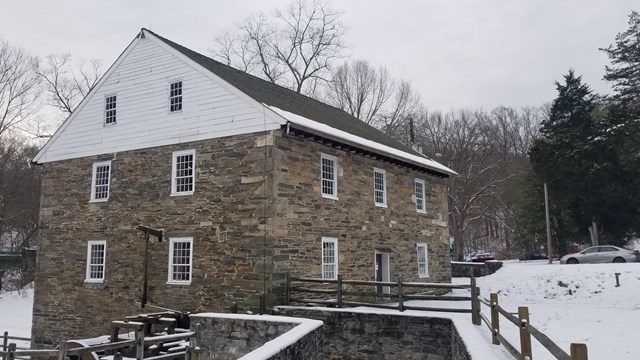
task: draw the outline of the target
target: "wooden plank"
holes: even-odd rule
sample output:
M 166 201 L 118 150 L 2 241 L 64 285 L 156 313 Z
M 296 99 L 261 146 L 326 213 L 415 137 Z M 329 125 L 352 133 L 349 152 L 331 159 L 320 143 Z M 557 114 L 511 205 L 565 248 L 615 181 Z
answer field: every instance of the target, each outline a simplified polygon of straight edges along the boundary
M 155 360 L 174 359 L 182 359 L 186 356 L 186 351 L 180 351 L 182 352 L 178 352 L 172 353 L 159 355 L 151 357 L 146 357 L 145 360 Z
M 498 305 L 498 293 L 490 293 L 491 305 L 491 324 L 492 340 L 492 344 L 499 345 L 500 343 L 497 337 L 500 331 L 499 321 L 500 319 L 500 315 L 496 308 Z
M 67 352 L 68 355 L 79 356 L 83 353 L 90 352 L 98 352 L 119 349 L 133 345 L 137 344 L 137 340 L 132 339 L 132 340 L 121 341 L 112 343 L 103 344 L 95 345 L 79 348 L 69 349 Z
M 521 353 L 500 334 L 497 334 L 497 337 L 500 342 L 505 348 L 513 357 L 517 359 L 521 359 L 522 357 Z
M 146 344 L 152 344 L 162 342 L 174 341 L 179 340 L 188 340 L 195 335 L 195 332 L 188 332 L 184 333 L 180 333 L 164 335 L 148 337 L 147 336 L 144 340 Z
M 476 279 L 472 276 L 470 280 L 471 284 L 471 297 L 472 323 L 475 325 L 480 325 L 480 320 L 478 316 L 479 312 L 477 306 L 478 308 L 478 303 L 477 299 L 479 295 L 478 290 L 476 286 Z
M 336 294 L 337 290 L 335 289 L 318 289 L 299 287 L 292 287 L 291 290 L 293 292 L 317 293 L 328 294 Z
M 520 326 L 520 320 L 516 317 L 498 305 L 496 305 L 496 310 L 508 320 L 518 327 Z
M 481 320 L 486 324 L 487 328 L 491 331 L 491 323 L 489 319 L 482 313 L 479 314 Z
M 529 323 L 525 323 L 524 326 L 529 333 L 553 355 L 556 359 L 563 360 L 571 360 L 571 357 L 556 344 L 552 340 Z
M 427 295 L 419 295 L 405 294 L 404 297 L 408 300 L 423 300 L 446 301 L 470 301 L 472 297 L 468 296 L 449 296 Z
M 405 305 L 405 309 L 410 310 L 430 311 L 437 312 L 443 312 L 464 313 L 471 313 L 471 309 L 455 308 L 445 308 L 427 307 L 423 307 L 409 306 Z

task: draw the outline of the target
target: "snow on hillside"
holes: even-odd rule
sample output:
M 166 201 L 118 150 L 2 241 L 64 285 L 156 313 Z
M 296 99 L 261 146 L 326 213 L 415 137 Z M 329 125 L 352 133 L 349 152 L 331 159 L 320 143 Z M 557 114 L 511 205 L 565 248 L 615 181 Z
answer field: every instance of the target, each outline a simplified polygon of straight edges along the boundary
M 500 305 L 511 312 L 517 312 L 517 306 L 529 306 L 530 323 L 547 335 L 568 353 L 570 343 L 587 343 L 590 359 L 606 359 L 629 360 L 640 358 L 636 346 L 637 327 L 640 322 L 640 263 L 559 265 L 557 262 L 550 265 L 545 261 L 520 263 L 508 262 L 497 272 L 490 276 L 476 279 L 483 296 L 488 298 L 490 292 L 498 292 Z M 519 348 L 518 328 L 502 318 L 501 332 L 512 344 Z M 541 360 L 554 358 L 532 338 L 534 346 L 534 359 Z M 615 273 L 620 273 L 620 286 L 616 288 Z M 468 283 L 468 279 L 456 278 L 455 282 Z M 483 305 L 483 312 L 489 313 L 488 308 Z
M 10 336 L 30 338 L 31 334 L 32 307 L 33 301 L 33 287 L 30 285 L 21 290 L 0 293 L 0 333 L 8 332 Z M 11 341 L 16 343 L 20 346 L 24 345 L 21 341 Z

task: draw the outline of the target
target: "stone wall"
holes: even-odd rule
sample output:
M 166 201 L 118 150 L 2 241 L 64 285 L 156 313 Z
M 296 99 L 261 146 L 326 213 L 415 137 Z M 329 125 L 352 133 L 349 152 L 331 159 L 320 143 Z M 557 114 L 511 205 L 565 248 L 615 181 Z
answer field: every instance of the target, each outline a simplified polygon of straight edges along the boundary
M 58 344 L 61 339 L 95 336 L 109 331 L 110 322 L 142 311 L 139 307 L 143 284 L 144 235 L 134 227 L 143 225 L 164 230 L 164 241 L 160 243 L 152 237 L 149 243 L 149 304 L 182 311 L 228 311 L 235 301 L 241 310 L 258 310 L 262 296 L 267 307 L 283 304 L 286 273 L 320 277 L 322 236 L 338 237 L 339 272 L 352 279 L 373 280 L 375 251 L 390 253 L 391 281 L 400 276 L 406 281 L 449 282 L 451 277 L 447 221 L 447 205 L 444 180 L 425 173 L 275 131 L 100 155 L 45 164 L 43 170 L 41 229 L 38 253 L 32 332 L 35 346 Z M 190 285 L 167 284 L 169 241 L 173 237 L 193 237 L 193 273 Z M 171 196 L 171 167 L 172 151 L 195 149 L 195 192 L 189 196 Z M 106 240 L 106 275 L 103 283 L 84 282 L 88 240 Z M 110 192 L 108 202 L 89 202 L 93 162 L 112 160 Z M 320 192 L 320 153 L 335 155 L 338 160 L 338 200 L 324 199 Z M 373 166 L 386 169 L 388 208 L 375 207 L 373 201 Z M 418 278 L 416 247 L 417 242 L 428 243 L 429 278 Z M 413 181 L 416 177 L 426 181 L 426 214 L 415 212 Z
M 325 359 L 339 360 L 348 359 L 415 359 L 446 360 L 467 360 L 471 359 L 452 321 L 448 319 L 387 314 L 380 314 L 283 307 L 278 307 L 279 315 L 290 316 L 322 320 L 324 324 L 324 337 Z
M 499 261 L 488 261 L 484 263 L 462 262 L 451 262 L 452 274 L 453 277 L 480 277 L 489 275 L 494 273 L 501 268 L 503 263 Z
M 266 316 L 211 314 L 196 314 L 191 316 L 191 329 L 198 332 L 199 346 L 202 350 L 202 359 L 207 360 L 211 359 L 228 360 L 234 360 L 252 352 L 259 358 L 277 360 L 293 360 L 298 359 L 323 360 L 323 328 L 311 320 Z M 280 338 L 280 343 L 284 344 L 281 349 L 277 344 L 264 344 L 286 334 L 286 338 Z M 297 327 L 302 324 L 311 323 L 301 331 Z M 295 334 L 290 330 L 297 328 Z M 268 354 L 275 351 L 273 355 Z
M 339 255 L 338 270 L 346 279 L 375 280 L 374 260 L 376 251 L 390 253 L 390 280 L 394 281 L 400 276 L 406 281 L 451 282 L 451 274 L 449 247 L 448 214 L 445 181 L 421 171 L 412 169 L 297 137 L 284 135 L 275 137 L 274 166 L 275 171 L 274 246 L 274 271 L 281 274 L 289 270 L 297 276 L 321 277 L 321 240 L 322 236 L 338 238 Z M 337 160 L 337 190 L 338 200 L 322 198 L 320 186 L 320 165 L 322 153 L 335 156 Z M 387 207 L 375 207 L 373 193 L 373 167 L 386 170 Z M 428 265 L 429 277 L 418 278 L 417 250 L 416 243 L 428 243 Z M 426 213 L 416 212 L 414 182 L 416 178 L 425 180 L 426 194 Z

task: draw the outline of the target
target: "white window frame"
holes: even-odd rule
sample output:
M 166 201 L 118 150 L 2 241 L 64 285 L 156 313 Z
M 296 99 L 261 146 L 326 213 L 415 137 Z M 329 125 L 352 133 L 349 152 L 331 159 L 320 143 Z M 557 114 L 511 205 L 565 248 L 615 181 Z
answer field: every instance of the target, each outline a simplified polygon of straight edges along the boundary
M 104 107 L 104 120 L 103 124 L 106 126 L 109 126 L 117 124 L 117 94 L 111 94 L 105 96 Z M 108 101 L 108 100 L 113 97 L 114 99 L 114 107 L 111 109 L 107 109 Z M 107 122 L 109 119 L 109 112 L 113 110 L 113 121 L 111 122 Z
M 191 150 L 176 151 L 172 153 L 172 159 L 171 182 L 171 196 L 177 196 L 192 195 L 195 190 L 195 174 L 196 170 L 195 166 L 196 162 L 196 158 L 195 149 L 189 149 Z M 177 170 L 177 157 L 185 155 L 192 155 L 192 172 L 191 176 L 192 180 L 192 186 L 190 191 L 177 191 L 178 184 L 177 183 L 177 178 L 176 174 Z M 185 176 L 186 179 L 189 176 Z
M 426 213 L 426 185 L 424 180 L 416 178 L 414 184 L 416 211 L 419 213 Z M 421 193 L 419 193 L 417 188 L 417 184 L 421 184 L 422 185 L 422 189 Z M 419 205 L 421 201 L 422 209 L 419 208 Z
M 104 202 L 108 201 L 110 193 L 111 175 L 111 171 L 112 167 L 111 164 L 111 160 L 107 161 L 104 161 L 93 163 L 92 179 L 91 184 L 91 191 L 90 202 Z M 108 166 L 109 168 L 106 187 L 106 191 L 107 195 L 106 198 L 102 198 L 96 199 L 96 186 L 106 186 L 104 185 L 96 185 L 97 179 L 97 173 L 98 167 L 102 166 Z
M 416 246 L 416 250 L 418 270 L 418 276 L 421 278 L 429 277 L 428 260 L 428 250 L 427 243 L 422 242 L 424 243 L 417 243 Z M 424 261 L 421 261 L 421 248 L 425 249 L 424 250 Z M 424 264 L 424 271 L 422 271 L 421 266 L 421 264 Z
M 106 271 L 106 240 L 92 240 L 87 242 L 87 258 L 86 263 L 85 282 L 92 283 L 100 283 L 104 282 Z M 100 263 L 92 263 L 92 254 L 93 246 L 103 245 L 102 262 Z M 93 278 L 91 276 L 92 271 L 91 270 L 91 266 L 97 266 L 101 267 L 101 277 L 97 277 Z
M 374 168 L 373 182 L 374 184 L 373 188 L 374 192 L 374 200 L 375 206 L 380 207 L 387 207 L 387 190 L 386 192 L 387 187 L 386 174 L 386 170 L 378 168 Z M 377 192 L 381 190 L 376 189 L 376 174 L 381 174 L 382 176 L 383 187 L 382 192 L 382 202 L 378 202 L 377 199 Z
M 193 237 L 177 237 L 175 238 L 170 238 L 169 254 L 168 259 L 168 275 L 167 284 L 188 285 L 191 283 L 193 276 Z M 176 243 L 189 243 L 189 264 L 178 264 L 180 265 L 189 267 L 189 280 L 174 280 L 174 249 Z
M 334 156 L 322 153 L 321 153 L 320 176 L 320 188 L 322 197 L 336 200 L 338 199 L 338 195 L 337 191 L 338 187 L 337 180 L 337 173 L 338 169 L 337 158 Z M 324 174 L 325 174 L 323 170 L 324 164 L 325 159 L 333 162 L 333 166 L 332 171 L 333 177 L 332 179 L 328 178 L 325 179 Z M 332 188 L 333 194 L 329 194 L 324 192 L 323 181 L 332 181 Z
M 168 94 L 168 111 L 170 114 L 175 113 L 179 113 L 183 111 L 184 107 L 184 81 L 181 79 L 174 79 L 169 81 Z M 180 83 L 180 95 L 178 95 L 172 96 L 172 85 L 177 83 Z M 180 100 L 180 109 L 178 110 L 172 110 L 172 99 L 175 98 L 179 98 Z
M 328 280 L 336 280 L 338 275 L 338 239 L 330 237 L 322 237 L 321 246 L 321 278 Z M 325 262 L 325 258 L 324 249 L 325 243 L 329 244 L 333 244 L 333 248 L 334 252 L 333 257 L 333 262 Z M 334 272 L 334 276 L 330 278 L 325 276 L 325 266 L 333 266 Z

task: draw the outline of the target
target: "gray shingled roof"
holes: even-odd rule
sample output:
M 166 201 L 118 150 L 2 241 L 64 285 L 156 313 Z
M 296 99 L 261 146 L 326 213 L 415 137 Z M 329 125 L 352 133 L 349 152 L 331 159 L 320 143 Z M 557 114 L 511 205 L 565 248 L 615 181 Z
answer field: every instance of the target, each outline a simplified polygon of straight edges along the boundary
M 205 68 L 257 101 L 327 125 L 331 127 L 411 154 L 424 157 L 416 151 L 345 112 L 339 109 L 295 92 L 291 90 L 269 82 L 221 63 L 169 40 L 147 29 L 143 29 Z

